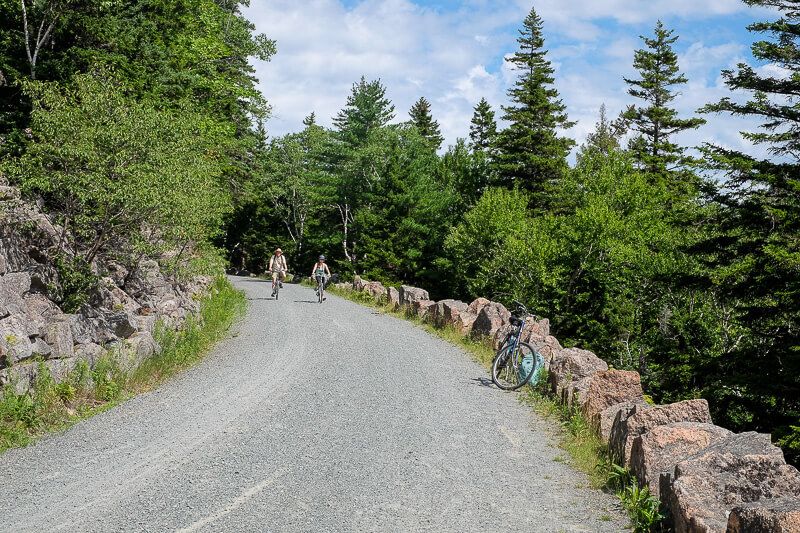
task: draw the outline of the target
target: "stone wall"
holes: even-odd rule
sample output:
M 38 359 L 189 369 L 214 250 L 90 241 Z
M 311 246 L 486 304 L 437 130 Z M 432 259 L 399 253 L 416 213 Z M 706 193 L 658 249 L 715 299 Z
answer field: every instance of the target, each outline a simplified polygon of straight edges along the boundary
M 199 310 L 198 300 L 211 282 L 210 278 L 198 277 L 189 282 L 179 283 L 161 271 L 157 261 L 143 260 L 132 273 L 119 264 L 101 258 L 94 261 L 90 268 L 101 280 L 86 302 L 76 313 L 64 313 L 59 304 L 63 301 L 62 284 L 53 260 L 64 232 L 33 204 L 22 201 L 16 188 L 0 183 L 0 385 L 14 383 L 20 394 L 30 389 L 42 359 L 56 381 L 65 378 L 82 359 L 92 365 L 100 356 L 112 352 L 125 369 L 132 369 L 159 349 L 153 336 L 157 320 L 176 328 L 190 314 Z
M 523 330 L 522 340 L 531 344 L 544 356 L 549 373 L 547 387 L 556 398 L 581 412 L 600 437 L 617 463 L 625 467 L 662 502 L 677 533 L 767 532 L 800 533 L 800 471 L 785 462 L 782 451 L 771 443 L 770 435 L 751 432 L 737 434 L 713 424 L 706 400 L 698 399 L 663 405 L 651 405 L 645 402 L 639 373 L 612 369 L 594 353 L 576 348 L 564 349 L 550 331 L 547 319 L 527 323 Z M 405 309 L 440 327 L 450 327 L 477 338 L 495 339 L 508 329 L 510 313 L 503 305 L 482 298 L 468 304 L 455 300 L 431 301 L 424 290 L 406 286 L 397 289 L 357 278 L 354 284 L 339 284 L 340 288 L 363 291 L 396 309 Z

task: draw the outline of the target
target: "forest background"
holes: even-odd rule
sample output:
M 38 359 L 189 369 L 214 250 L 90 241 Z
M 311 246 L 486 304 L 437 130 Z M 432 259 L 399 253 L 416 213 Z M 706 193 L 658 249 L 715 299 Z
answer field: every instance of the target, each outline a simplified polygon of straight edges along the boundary
M 251 59 L 270 60 L 277 44 L 259 33 L 241 13 L 247 2 L 232 0 L 19 0 L 0 0 L 0 154 L 3 176 L 58 219 L 65 232 L 57 262 L 68 287 L 62 307 L 76 306 L 97 277 L 90 265 L 99 254 L 133 267 L 145 256 L 176 264 L 186 256 L 194 266 L 228 260 L 233 267 L 262 272 L 274 247 L 282 246 L 300 274 L 323 252 L 343 278 L 354 276 L 427 287 L 434 298 L 483 296 L 502 301 L 520 300 L 550 320 L 562 343 L 592 349 L 616 368 L 639 370 L 648 393 L 658 402 L 707 397 L 717 423 L 738 430 L 770 431 L 795 464 L 800 458 L 800 185 L 798 178 L 799 10 L 792 0 L 746 0 L 772 15 L 748 27 L 757 39 L 751 50 L 756 63 L 781 67 L 769 73 L 744 63 L 722 74 L 731 95 L 684 116 L 675 111 L 674 100 L 687 83 L 674 49 L 677 35 L 659 21 L 631 54 L 635 75 L 626 78 L 629 106 L 617 117 L 600 110 L 597 126 L 580 147 L 568 134 L 572 122 L 561 98 L 544 36 L 545 22 L 533 8 L 520 25 L 516 52 L 505 59 L 514 78 L 506 104 L 495 108 L 486 98 L 476 103 L 468 137 L 446 147 L 429 101 L 421 95 L 406 116 L 394 108 L 380 79 L 357 79 L 330 127 L 322 127 L 311 109 L 301 131 L 275 137 L 267 135 L 269 105 L 256 86 Z M 761 126 L 744 136 L 755 148 L 749 152 L 708 144 L 694 148 L 678 144 L 679 134 L 726 115 L 753 117 Z

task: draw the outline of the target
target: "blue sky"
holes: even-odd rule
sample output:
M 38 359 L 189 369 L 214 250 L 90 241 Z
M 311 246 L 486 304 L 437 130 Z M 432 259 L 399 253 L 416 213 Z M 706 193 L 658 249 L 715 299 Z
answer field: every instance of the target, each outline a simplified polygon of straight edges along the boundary
M 332 116 L 342 107 L 353 83 L 363 75 L 370 79 L 381 78 L 396 108 L 398 121 L 407 119 L 407 111 L 420 95 L 428 98 L 448 144 L 467 135 L 473 107 L 480 98 L 485 96 L 496 110 L 507 102 L 505 92 L 515 77 L 503 60 L 516 49 L 517 31 L 532 5 L 529 1 L 445 0 L 254 0 L 246 13 L 260 31 L 277 40 L 279 52 L 272 61 L 256 65 L 262 91 L 273 106 L 273 116 L 267 127 L 273 136 L 300 130 L 303 117 L 314 110 L 322 124 L 330 125 Z M 704 104 L 729 95 L 720 78 L 720 71 L 742 61 L 752 62 L 749 48 L 755 37 L 744 28 L 752 21 L 773 18 L 776 14 L 751 8 L 739 0 L 537 0 L 533 5 L 543 19 L 549 58 L 556 69 L 556 83 L 572 119 L 579 123 L 567 133 L 580 142 L 594 126 L 600 105 L 605 103 L 612 116 L 634 101 L 627 94 L 623 78 L 636 76 L 631 66 L 634 50 L 641 46 L 640 35 L 650 35 L 659 17 L 681 37 L 676 45 L 681 67 L 689 79 L 674 106 L 688 115 Z M 741 149 L 747 145 L 738 132 L 756 125 L 726 116 L 710 116 L 709 124 L 678 139 L 690 147 L 708 141 Z M 780 72 L 770 65 L 761 65 L 762 70 Z

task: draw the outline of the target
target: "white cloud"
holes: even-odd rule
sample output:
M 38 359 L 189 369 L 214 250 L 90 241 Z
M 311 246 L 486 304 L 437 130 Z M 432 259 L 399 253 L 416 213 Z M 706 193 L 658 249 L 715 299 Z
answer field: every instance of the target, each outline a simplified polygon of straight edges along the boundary
M 256 64 L 261 89 L 274 108 L 274 115 L 267 125 L 273 136 L 301 129 L 303 117 L 315 110 L 321 124 L 327 125 L 345 102 L 353 83 L 363 75 L 370 79 L 381 78 L 397 110 L 397 121 L 406 120 L 409 107 L 421 96 L 428 98 L 448 144 L 467 135 L 474 104 L 485 96 L 497 112 L 517 74 L 502 58 L 515 50 L 516 29 L 530 10 L 530 0 L 500 3 L 488 0 L 467 0 L 459 10 L 438 10 L 420 6 L 408 0 L 363 0 L 348 10 L 339 0 L 254 0 L 246 13 L 259 30 L 278 42 L 278 54 L 271 62 Z M 739 0 L 536 0 L 536 10 L 542 17 L 559 88 L 571 119 L 579 123 L 570 133 L 580 143 L 594 126 L 600 105 L 605 103 L 612 117 L 632 101 L 621 77 L 636 75 L 631 66 L 634 50 L 642 45 L 638 38 L 659 16 L 682 21 L 695 30 L 707 19 L 718 25 L 726 23 L 720 17 L 742 12 L 748 8 Z M 746 55 L 746 46 L 735 42 L 715 42 L 708 36 L 709 42 L 679 41 L 681 66 L 691 80 L 675 103 L 684 117 L 708 102 L 729 94 L 719 78 L 719 69 L 734 65 Z M 708 117 L 712 123 L 686 135 L 680 142 L 697 143 L 711 139 L 732 146 L 745 146 L 737 131 L 753 125 L 726 117 Z M 766 66 L 764 72 L 782 73 L 777 68 Z

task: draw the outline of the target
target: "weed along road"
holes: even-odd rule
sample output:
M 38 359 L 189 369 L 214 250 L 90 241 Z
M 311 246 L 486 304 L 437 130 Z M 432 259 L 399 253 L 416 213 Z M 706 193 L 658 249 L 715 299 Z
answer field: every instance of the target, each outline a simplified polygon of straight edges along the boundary
M 320 305 L 311 289 L 287 284 L 278 301 L 270 299 L 270 284 L 254 279 L 233 279 L 251 300 L 248 314 L 202 363 L 159 388 L 29 447 L 0 455 L 0 530 L 9 532 L 76 531 L 288 532 L 303 531 L 554 531 L 621 531 L 627 525 L 612 496 L 588 487 L 588 479 L 567 465 L 550 423 L 541 420 L 513 394 L 491 387 L 486 371 L 460 350 L 408 323 L 333 296 Z

